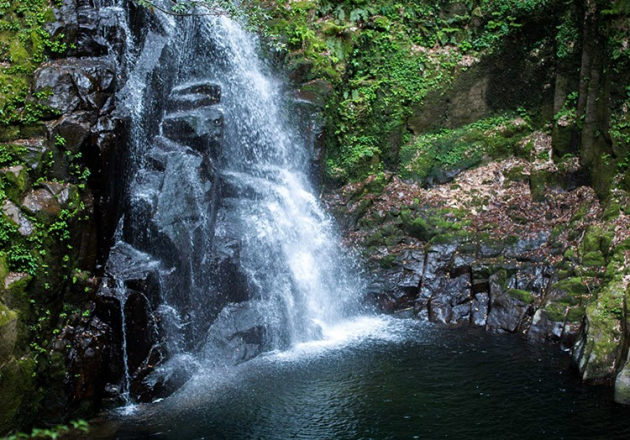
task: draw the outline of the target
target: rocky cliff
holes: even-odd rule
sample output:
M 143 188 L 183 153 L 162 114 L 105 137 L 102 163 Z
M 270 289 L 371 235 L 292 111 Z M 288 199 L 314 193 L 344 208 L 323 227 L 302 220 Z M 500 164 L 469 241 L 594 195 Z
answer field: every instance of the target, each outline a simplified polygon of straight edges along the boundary
M 374 282 L 365 297 L 386 311 L 450 325 L 473 325 L 497 332 L 521 333 L 531 341 L 551 341 L 572 352 L 581 375 L 587 381 L 615 383 L 616 401 L 630 403 L 628 273 L 628 169 L 628 17 L 617 1 L 495 1 L 387 2 L 314 0 L 299 2 L 252 2 L 251 21 L 265 31 L 267 47 L 293 84 L 305 135 L 312 139 L 318 164 L 312 176 L 324 183 L 327 202 L 347 231 L 348 243 L 360 250 Z M 137 400 L 170 393 L 186 376 L 148 380 L 168 354 L 160 342 L 167 329 L 160 328 L 157 305 L 163 293 L 145 244 L 150 234 L 162 242 L 161 255 L 182 271 L 187 269 L 186 250 L 175 226 L 162 235 L 152 223 L 142 224 L 148 235 L 119 230 L 131 242 L 109 252 L 121 213 L 132 205 L 123 195 L 133 179 L 126 149 L 131 135 L 128 116 L 117 110 L 116 95 L 127 81 L 125 53 L 139 54 L 147 35 L 160 35 L 160 24 L 152 12 L 130 5 L 100 11 L 111 2 L 64 0 L 51 7 L 44 1 L 32 0 L 1 7 L 0 38 L 0 205 L 0 433 L 41 420 L 58 423 L 71 414 L 88 414 L 107 398 L 116 399 L 126 385 Z M 167 188 L 165 170 L 184 166 L 180 153 L 195 163 L 210 199 L 216 193 L 215 154 L 204 147 L 215 132 L 204 131 L 205 122 L 216 128 L 218 89 L 210 83 L 188 91 L 148 71 L 149 84 L 169 99 L 154 105 L 145 123 L 164 126 L 164 134 L 153 139 L 144 177 Z M 208 270 L 238 281 L 238 245 L 226 237 Z M 132 207 L 168 225 L 170 208 L 157 200 Z M 205 332 L 227 302 L 242 302 L 242 288 L 227 284 L 218 290 L 234 293 L 202 320 Z M 137 331 L 127 364 L 122 364 L 122 320 Z M 217 347 L 234 334 L 223 332 L 219 318 L 216 325 Z M 153 58 L 165 62 L 177 51 L 169 47 Z M 246 306 L 234 306 L 223 314 L 248 315 Z M 255 329 L 243 327 L 235 333 L 256 336 Z M 243 337 L 241 347 L 259 351 Z M 119 295 L 120 282 L 128 294 Z
M 0 256 L 0 434 L 14 427 L 27 427 L 37 420 L 59 423 L 75 412 L 86 414 L 98 403 L 102 394 L 105 367 L 111 359 L 112 328 L 94 315 L 97 289 L 104 257 L 114 228 L 121 181 L 118 177 L 122 165 L 115 159 L 124 145 L 125 123 L 116 112 L 115 96 L 120 80 L 115 53 L 126 37 L 113 17 L 100 14 L 93 2 L 68 0 L 49 8 L 48 2 L 21 2 L 3 11 L 4 36 L 10 39 L 10 50 L 2 69 L 2 79 L 8 83 L 1 100 L 3 115 L 1 154 L 2 249 Z M 16 91 L 21 75 L 30 80 L 22 90 Z

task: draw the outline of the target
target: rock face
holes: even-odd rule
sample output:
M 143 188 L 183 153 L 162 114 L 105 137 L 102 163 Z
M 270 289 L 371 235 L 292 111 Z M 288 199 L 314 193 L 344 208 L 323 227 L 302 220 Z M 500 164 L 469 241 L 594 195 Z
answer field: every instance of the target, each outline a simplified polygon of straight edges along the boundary
M 229 191 L 222 183 L 219 166 L 223 133 L 223 115 L 220 105 L 221 90 L 218 85 L 206 82 L 194 82 L 173 87 L 163 106 L 160 135 L 153 137 L 143 153 L 145 160 L 130 183 L 130 195 L 119 240 L 110 253 L 101 287 L 98 293 L 95 315 L 113 328 L 109 362 L 112 366 L 104 378 L 110 398 L 126 396 L 136 401 L 149 401 L 170 394 L 188 379 L 197 367 L 185 353 L 198 351 L 202 345 L 209 360 L 220 365 L 239 363 L 259 354 L 265 346 L 261 306 L 249 300 L 246 277 L 240 266 L 240 242 L 228 236 L 215 237 L 222 194 Z
M 105 13 L 96 9 L 93 2 L 65 0 L 53 11 L 58 21 L 48 24 L 48 31 L 56 38 L 65 40 L 72 48 L 59 59 L 59 53 L 49 53 L 51 61 L 41 65 L 34 73 L 27 103 L 42 109 L 38 122 L 3 131 L 2 148 L 7 165 L 0 166 L 0 177 L 6 190 L 1 204 L 2 232 L 9 235 L 9 242 L 0 241 L 7 256 L 0 259 L 0 436 L 14 428 L 27 428 L 34 422 L 60 423 L 73 414 L 86 416 L 101 400 L 105 383 L 103 374 L 112 356 L 111 349 L 115 332 L 109 323 L 93 315 L 97 305 L 98 263 L 102 262 L 118 216 L 119 186 L 111 177 L 121 165 L 119 160 L 125 131 L 125 120 L 115 112 L 115 94 L 121 79 L 116 62 L 109 54 L 115 44 L 121 44 L 125 30 Z
M 541 262 L 524 260 L 525 254 L 520 255 L 520 261 L 506 259 L 503 251 L 488 254 L 487 243 L 454 242 L 445 244 L 429 243 L 420 250 L 407 250 L 396 256 L 391 263 L 392 268 L 375 272 L 376 283 L 371 289 L 379 306 L 387 311 L 408 310 L 421 319 L 451 325 L 471 325 L 502 333 L 524 333 L 530 340 L 541 341 L 548 340 L 570 345 L 577 335 L 580 326 L 565 318 L 564 314 L 559 317 L 545 312 L 545 306 L 567 299 L 568 292 L 559 296 L 555 287 L 558 283 L 552 265 Z M 526 240 L 522 240 L 516 245 L 527 245 Z
M 329 198 L 329 204 L 346 226 L 349 240 L 363 248 L 374 278 L 367 296 L 382 310 L 448 325 L 469 325 L 500 333 L 519 333 L 532 342 L 550 341 L 571 352 L 584 381 L 610 383 L 615 379 L 616 401 L 627 402 L 627 350 L 630 340 L 627 323 L 629 277 L 627 263 L 630 241 L 626 226 L 629 217 L 622 215 L 606 220 L 601 216 L 611 208 L 602 209 L 592 188 L 533 190 L 535 175 L 527 172 L 528 165 L 518 160 L 509 159 L 462 173 L 449 184 L 427 189 L 391 176 L 378 183 L 372 179 L 349 185 Z

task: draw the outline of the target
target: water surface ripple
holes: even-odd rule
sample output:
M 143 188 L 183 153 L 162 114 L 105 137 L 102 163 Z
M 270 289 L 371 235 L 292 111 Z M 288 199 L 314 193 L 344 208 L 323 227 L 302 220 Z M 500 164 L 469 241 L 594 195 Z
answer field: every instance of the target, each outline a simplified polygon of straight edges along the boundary
M 301 344 L 287 352 L 272 353 L 236 367 L 198 375 L 172 398 L 139 409 L 134 416 L 106 422 L 91 434 L 91 438 L 230 439 L 441 439 L 630 439 L 630 409 L 614 405 L 609 387 L 584 386 L 570 369 L 569 358 L 555 347 L 534 347 L 516 336 L 496 335 L 465 329 L 445 329 L 412 321 L 375 317 L 358 319 L 330 332 L 327 340 Z

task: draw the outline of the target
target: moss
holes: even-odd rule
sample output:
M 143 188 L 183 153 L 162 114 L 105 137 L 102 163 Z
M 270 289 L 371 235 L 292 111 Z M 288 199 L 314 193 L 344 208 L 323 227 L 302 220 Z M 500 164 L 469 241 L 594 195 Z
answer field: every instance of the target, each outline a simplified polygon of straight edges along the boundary
M 566 318 L 568 322 L 574 322 L 572 323 L 580 322 L 582 321 L 585 315 L 586 311 L 584 307 L 579 306 L 577 307 L 572 307 L 570 308 Z
M 35 361 L 29 357 L 23 357 L 19 359 L 10 358 L 0 365 L 0 432 L 7 432 L 12 428 L 26 425 L 34 414 L 33 407 L 36 407 L 37 401 L 34 375 L 36 367 Z
M 557 322 L 564 322 L 566 310 L 566 306 L 556 303 L 551 303 L 545 307 L 543 311 L 545 315 L 550 321 Z
M 0 302 L 0 359 L 6 359 L 13 354 L 14 347 L 17 340 L 17 324 L 18 314 L 14 311 L 8 308 Z
M 583 279 L 579 277 L 574 277 L 559 282 L 553 285 L 552 289 L 563 291 L 571 295 L 584 295 L 589 293 L 588 287 L 583 283 Z
M 10 307 L 17 310 L 29 310 L 29 299 L 26 290 L 33 277 L 24 273 L 22 276 L 12 283 L 4 290 L 3 295 L 6 304 Z
M 504 172 L 503 174 L 506 180 L 515 182 L 522 181 L 526 181 L 529 177 L 528 173 L 526 173 L 523 166 L 516 166 Z
M 7 258 L 6 254 L 0 253 L 0 285 L 4 287 L 5 278 L 9 271 L 7 259 Z
M 582 257 L 582 264 L 587 267 L 600 266 L 606 266 L 606 261 L 602 253 L 598 251 L 593 252 L 589 252 Z
M 544 308 L 544 312 L 548 319 L 555 322 L 565 322 L 574 323 L 581 322 L 585 315 L 585 308 L 582 306 L 571 305 L 564 301 L 554 302 L 549 304 Z
M 379 260 L 379 263 L 382 268 L 387 269 L 393 267 L 393 264 L 396 259 L 395 255 L 390 254 L 385 256 Z
M 2 331 L 2 327 L 3 327 L 7 325 L 13 321 L 17 319 L 17 314 L 13 311 L 9 309 L 4 305 L 0 302 L 0 335 Z
M 534 298 L 531 292 L 523 290 L 517 289 L 508 289 L 507 292 L 508 295 L 520 301 L 525 304 L 532 304 L 534 300 Z
M 6 194 L 14 203 L 19 204 L 21 197 L 26 191 L 30 184 L 30 181 L 27 169 L 24 166 L 10 170 L 0 171 L 0 173 L 5 180 L 6 184 L 4 189 Z
M 599 227 L 589 227 L 584 236 L 584 237 L 579 246 L 580 252 L 583 254 L 600 251 L 604 256 L 608 256 L 610 252 L 613 237 L 612 232 L 606 231 Z
M 605 208 L 603 214 L 603 218 L 608 221 L 616 218 L 620 216 L 621 211 L 621 207 L 619 204 L 615 203 L 610 203 Z
M 382 245 L 383 241 L 383 235 L 381 231 L 376 231 L 376 232 L 372 234 L 365 239 L 363 243 L 364 246 L 367 246 Z
M 333 21 L 326 21 L 320 24 L 320 30 L 324 35 L 329 36 L 337 36 L 342 34 L 348 27 L 344 25 L 339 25 Z
M 430 243 L 435 244 L 447 244 L 460 243 L 468 238 L 469 234 L 465 231 L 456 231 L 458 232 L 446 233 L 438 235 L 431 238 Z

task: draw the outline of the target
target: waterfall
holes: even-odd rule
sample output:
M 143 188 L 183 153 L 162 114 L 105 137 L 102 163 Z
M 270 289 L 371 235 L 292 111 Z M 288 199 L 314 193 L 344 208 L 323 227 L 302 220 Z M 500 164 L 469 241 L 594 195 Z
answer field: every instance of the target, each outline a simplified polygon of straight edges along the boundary
M 339 245 L 333 222 L 322 208 L 308 175 L 313 150 L 299 131 L 289 91 L 260 57 L 257 38 L 227 16 L 175 18 L 151 13 L 143 40 L 130 45 L 120 64 L 128 68 L 123 74 L 124 84 L 119 93 L 119 109 L 129 122 L 128 187 L 122 237 L 111 250 L 102 295 L 114 294 L 121 304 L 123 333 L 133 326 L 133 316 L 125 316 L 125 305 L 133 299 L 144 307 L 143 319 L 157 330 L 135 344 L 128 343 L 129 336 L 123 335 L 125 390 L 137 398 L 148 399 L 174 391 L 195 370 L 244 362 L 264 352 L 285 349 L 301 342 L 326 337 L 327 329 L 360 312 L 363 285 Z M 114 6 L 119 17 L 122 5 Z M 129 24 L 122 27 L 131 35 Z

